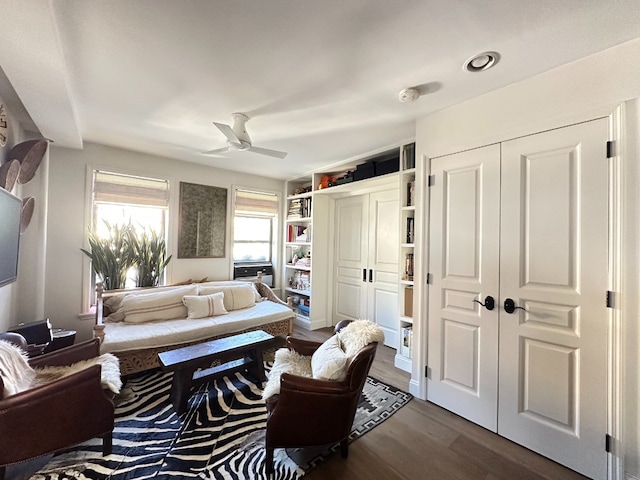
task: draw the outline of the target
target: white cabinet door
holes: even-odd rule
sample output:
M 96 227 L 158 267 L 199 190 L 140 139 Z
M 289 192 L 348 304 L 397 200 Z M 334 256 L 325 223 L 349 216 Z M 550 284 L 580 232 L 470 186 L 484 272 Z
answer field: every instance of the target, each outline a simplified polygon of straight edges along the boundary
M 362 318 L 367 309 L 368 293 L 368 271 L 367 267 L 368 257 L 368 243 L 369 201 L 368 196 L 356 196 L 337 200 L 335 204 L 335 235 L 336 269 L 334 273 L 335 282 L 334 299 L 334 318 L 339 320 L 346 319 L 356 320 Z
M 608 129 L 606 118 L 432 160 L 435 184 L 431 189 L 429 270 L 434 282 L 429 286 L 428 399 L 510 439 L 594 479 L 606 479 L 607 456 L 604 446 L 607 423 L 607 338 L 609 315 L 604 301 L 609 282 L 608 221 L 608 168 L 605 152 Z M 496 306 L 491 312 L 473 301 L 483 301 L 488 294 L 494 297 Z
M 499 291 L 498 264 L 499 256 L 500 158 L 499 144 L 433 160 L 431 169 L 436 182 L 431 188 L 429 259 L 432 283 L 429 287 L 429 321 L 428 362 L 429 372 L 427 388 L 428 400 L 452 411 L 492 431 L 497 430 L 498 305 L 489 310 L 476 303 L 491 295 L 497 303 Z
M 392 190 L 335 200 L 335 242 L 336 260 L 334 302 L 334 319 L 369 319 L 378 323 L 385 333 L 385 344 L 397 349 L 398 258 L 399 241 L 398 237 L 399 225 L 399 191 Z
M 500 322 L 499 433 L 592 478 L 606 478 L 607 457 L 604 446 L 607 423 L 607 337 L 609 316 L 605 301 L 608 285 L 608 163 L 606 159 L 607 119 L 602 119 L 504 143 L 502 151 L 502 185 L 500 285 L 501 300 L 512 299 L 519 308 L 511 314 L 502 309 Z
M 398 236 L 399 228 L 399 194 L 398 189 L 369 194 L 368 266 L 369 276 L 367 311 L 367 318 L 377 322 L 385 334 L 385 345 L 397 348 L 398 342 L 398 310 L 399 240 Z

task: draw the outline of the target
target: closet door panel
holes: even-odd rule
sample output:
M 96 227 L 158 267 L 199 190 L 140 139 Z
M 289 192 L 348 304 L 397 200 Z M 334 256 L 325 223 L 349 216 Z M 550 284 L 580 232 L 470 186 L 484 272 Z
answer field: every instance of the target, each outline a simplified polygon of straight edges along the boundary
M 369 210 L 368 197 L 363 196 L 340 199 L 336 201 L 335 220 L 335 244 L 336 260 L 334 302 L 334 308 L 333 315 L 335 319 L 349 319 L 356 320 L 366 315 L 368 296 L 367 280 L 368 276 L 367 266 L 368 258 L 368 234 Z
M 430 211 L 429 270 L 433 280 L 429 290 L 428 384 L 427 389 L 428 400 L 469 419 L 493 431 L 497 428 L 498 307 L 490 310 L 480 305 L 490 295 L 497 301 L 499 293 L 498 271 L 499 247 L 500 163 L 500 145 L 494 145 L 432 160 L 431 170 L 436 182 L 430 189 Z
M 608 286 L 608 168 L 605 152 L 607 136 L 607 120 L 603 119 L 531 136 L 504 143 L 502 152 L 501 299 L 512 299 L 519 308 L 512 313 L 502 310 L 500 318 L 500 390 L 499 433 L 509 438 L 593 478 L 606 478 L 606 453 L 602 445 L 606 433 L 607 391 L 607 326 L 609 318 L 605 300 Z

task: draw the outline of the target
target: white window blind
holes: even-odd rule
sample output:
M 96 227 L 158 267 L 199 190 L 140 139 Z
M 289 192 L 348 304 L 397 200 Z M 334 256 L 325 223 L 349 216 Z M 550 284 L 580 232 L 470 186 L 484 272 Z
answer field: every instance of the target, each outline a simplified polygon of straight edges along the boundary
M 113 203 L 131 205 L 139 205 L 161 207 L 168 207 L 169 201 L 169 185 L 168 181 L 127 175 L 101 171 L 94 171 L 94 180 L 93 191 L 95 203 Z
M 277 216 L 278 210 L 278 198 L 276 194 L 239 189 L 235 189 L 235 215 L 258 216 L 268 216 L 273 217 Z

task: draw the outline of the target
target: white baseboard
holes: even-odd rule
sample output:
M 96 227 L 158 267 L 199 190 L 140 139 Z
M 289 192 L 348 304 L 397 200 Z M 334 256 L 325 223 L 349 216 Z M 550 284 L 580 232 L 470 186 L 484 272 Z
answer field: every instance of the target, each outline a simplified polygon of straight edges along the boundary
M 397 368 L 410 373 L 412 372 L 412 364 L 411 359 L 400 354 L 396 354 L 394 360 L 394 366 Z
M 416 380 L 412 379 L 409 384 L 409 393 L 410 393 L 415 397 L 424 400 L 426 400 L 426 398 L 422 398 L 418 382 Z
M 294 325 L 299 326 L 308 330 L 314 330 L 326 327 L 326 319 L 311 319 L 307 317 L 300 315 L 296 315 L 294 319 Z
M 625 480 L 640 480 L 640 478 L 637 477 L 628 473 L 625 473 Z

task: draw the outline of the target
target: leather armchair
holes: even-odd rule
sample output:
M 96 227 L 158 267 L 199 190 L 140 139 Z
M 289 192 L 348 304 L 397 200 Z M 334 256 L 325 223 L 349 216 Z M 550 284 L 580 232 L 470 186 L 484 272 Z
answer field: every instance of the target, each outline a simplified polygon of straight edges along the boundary
M 0 480 L 4 478 L 6 466 L 58 451 L 95 437 L 101 437 L 103 441 L 103 456 L 112 452 L 112 433 L 114 426 L 114 410 L 113 393 L 104 390 L 101 384 L 100 365 L 95 365 L 91 367 L 44 385 L 40 386 L 0 399 Z M 29 360 L 30 366 L 59 366 L 70 365 L 81 360 L 92 358 L 99 355 L 99 342 L 97 338 L 67 347 Z M 13 336 L 7 338 L 7 334 L 0 334 L 0 338 L 19 344 L 20 340 Z M 2 382 L 0 377 L 0 392 L 2 392 Z
M 268 415 L 266 431 L 266 473 L 270 477 L 274 471 L 273 460 L 274 448 L 300 447 L 339 443 L 342 457 L 348 457 L 348 436 L 351 430 L 359 399 L 367 376 L 374 359 L 377 346 L 375 342 L 362 348 L 353 358 L 347 368 L 347 375 L 345 381 L 329 381 L 297 376 L 286 373 L 282 373 L 280 394 L 269 397 L 266 401 Z M 321 343 L 287 337 L 287 347 L 303 355 L 312 355 Z

